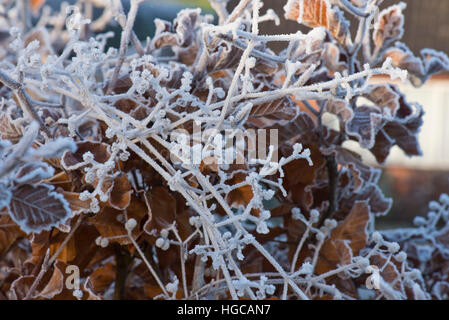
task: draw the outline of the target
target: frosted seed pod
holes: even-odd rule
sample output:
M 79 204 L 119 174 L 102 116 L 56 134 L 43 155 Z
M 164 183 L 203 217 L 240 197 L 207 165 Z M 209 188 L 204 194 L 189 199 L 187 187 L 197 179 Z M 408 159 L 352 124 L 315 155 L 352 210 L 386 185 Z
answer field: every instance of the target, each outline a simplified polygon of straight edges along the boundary
M 169 243 L 168 239 L 162 238 L 158 238 L 156 241 L 156 246 L 160 248 L 160 249 L 164 251 L 168 250 L 170 246 L 170 241 Z
M 106 248 L 109 244 L 109 240 L 106 238 L 102 238 L 100 242 L 100 246 L 103 248 Z
M 167 229 L 162 229 L 160 233 L 161 237 L 164 238 L 168 238 L 169 232 Z
M 382 236 L 379 232 L 375 232 L 372 234 L 372 238 L 374 242 L 379 243 L 383 241 L 383 237 Z
M 274 285 L 267 285 L 265 288 L 267 294 L 269 295 L 273 295 L 275 291 L 275 289 L 276 289 Z
M 327 219 L 324 221 L 324 225 L 328 228 L 331 229 L 334 229 L 337 225 L 337 221 L 333 219 Z
M 324 233 L 320 231 L 320 233 L 319 231 L 316 235 L 316 239 L 319 241 L 323 241 L 325 238 L 325 237 Z
M 293 217 L 293 218 L 298 217 L 301 213 L 300 209 L 296 207 L 294 208 L 291 209 L 291 210 Z
M 418 216 L 413 219 L 413 224 L 417 226 L 422 226 L 426 225 L 427 222 L 425 218 L 420 216 Z
M 391 253 L 397 253 L 395 252 L 399 251 L 400 247 L 398 243 L 394 242 L 387 244 L 388 250 Z
M 265 222 L 261 222 L 257 225 L 256 229 L 257 233 L 262 234 L 268 234 L 269 232 L 269 230 L 267 224 Z
M 15 27 L 11 27 L 9 33 L 10 31 L 10 35 L 14 38 L 15 38 L 19 36 L 20 36 L 21 32 L 19 28 Z
M 166 286 L 167 291 L 172 293 L 176 292 L 178 287 L 177 283 L 168 283 Z
M 265 210 L 261 212 L 260 217 L 260 218 L 264 220 L 268 220 L 271 216 L 271 215 L 270 211 L 266 210 Z
M 83 161 L 88 162 L 90 162 L 94 160 L 94 155 L 89 151 L 88 151 L 84 153 L 82 157 L 83 157 Z
M 312 274 L 313 272 L 313 266 L 308 262 L 304 262 L 300 269 L 300 270 L 302 274 Z
M 159 238 L 155 241 L 157 242 L 155 243 L 157 247 L 162 248 L 163 244 L 164 246 L 165 239 L 163 238 Z
M 232 237 L 232 234 L 228 231 L 226 231 L 223 235 L 223 239 L 228 239 Z
M 435 201 L 431 201 L 429 204 L 429 208 L 432 210 L 438 211 L 440 209 L 440 205 L 439 203 Z
M 87 191 L 82 191 L 84 192 L 80 193 L 79 198 L 79 200 L 83 201 L 87 201 L 90 197 L 90 193 Z
M 72 294 L 73 294 L 73 296 L 77 298 L 79 301 L 82 298 L 83 294 L 83 292 L 81 290 L 77 289 L 75 290 L 74 290 Z
M 129 159 L 130 153 L 128 152 L 124 152 L 120 153 L 119 157 L 121 161 L 127 161 Z
M 428 212 L 428 216 L 429 220 L 433 221 L 431 220 L 433 220 L 437 217 L 437 213 L 433 211 L 429 211 L 431 212 Z
M 418 269 L 414 269 L 410 271 L 409 274 L 408 273 L 410 279 L 415 280 L 421 275 L 421 273 Z
M 402 251 L 400 252 L 394 256 L 397 261 L 400 262 L 404 262 L 407 258 L 407 254 L 404 252 Z
M 137 221 L 134 219 L 132 218 L 128 220 L 125 225 L 126 230 L 130 232 L 137 226 Z
M 320 215 L 318 210 L 314 209 L 313 210 L 312 209 L 310 213 L 312 221 L 313 222 L 318 222 L 319 218 L 319 214 Z
M 189 224 L 198 228 L 202 227 L 201 226 L 201 221 L 199 217 L 190 217 L 189 220 Z
M 93 170 L 90 170 L 86 173 L 85 178 L 86 182 L 89 183 L 93 183 L 95 179 L 95 174 Z
M 98 213 L 100 210 L 100 208 L 98 204 L 91 204 L 91 207 L 90 208 L 93 213 Z
M 440 195 L 439 200 L 442 203 L 447 205 L 448 203 L 449 205 L 449 195 L 448 195 L 444 193 Z
M 215 87 L 215 92 L 218 98 L 220 98 L 220 99 L 225 97 L 225 92 L 222 88 L 218 87 L 216 89 Z M 217 110 L 216 109 L 215 114 L 219 114 L 219 112 L 221 111 Z

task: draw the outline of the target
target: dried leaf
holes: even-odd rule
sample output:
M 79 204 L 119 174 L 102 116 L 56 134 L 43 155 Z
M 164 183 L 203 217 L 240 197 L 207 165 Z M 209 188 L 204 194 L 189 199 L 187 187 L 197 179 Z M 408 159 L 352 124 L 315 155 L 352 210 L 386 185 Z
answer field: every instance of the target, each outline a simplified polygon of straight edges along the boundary
M 70 209 L 72 210 L 73 214 L 87 213 L 91 211 L 91 199 L 85 200 L 81 200 L 79 199 L 80 193 L 64 191 L 60 191 L 58 190 L 56 191 L 61 192 L 65 199 L 69 204 Z
M 402 37 L 404 30 L 404 17 L 402 13 L 406 6 L 405 3 L 399 3 L 399 4 L 391 6 L 383 10 L 380 14 L 378 20 L 375 25 L 373 35 L 373 39 L 376 46 L 380 48 L 384 45 L 386 41 L 391 41 L 398 40 Z
M 14 144 L 18 143 L 22 136 L 23 135 L 21 131 L 13 122 L 8 116 L 6 113 L 0 116 L 0 137 L 3 139 L 8 140 L 12 143 Z
M 132 243 L 128 236 L 128 233 L 125 227 L 123 220 L 120 220 L 118 216 L 121 215 L 124 217 L 124 212 L 110 207 L 105 207 L 101 212 L 90 218 L 90 220 L 103 238 L 108 238 L 110 242 L 116 242 L 123 246 Z M 132 197 L 130 204 L 127 209 L 128 220 L 132 218 L 136 220 L 138 225 L 143 221 L 147 214 L 147 209 L 145 205 L 142 201 L 134 197 Z M 138 237 L 141 231 L 139 227 L 136 227 L 131 234 L 135 237 Z
M 425 49 L 421 50 L 422 59 L 416 57 L 410 49 L 404 43 L 396 43 L 395 47 L 388 49 L 385 53 L 384 58 L 392 58 L 392 65 L 408 71 L 409 79 L 414 86 L 418 87 L 422 85 L 433 75 L 449 71 L 449 58 L 445 53 L 436 51 L 431 49 Z
M 347 38 L 349 34 L 349 22 L 344 17 L 341 11 L 337 8 L 332 8 L 328 0 L 289 0 L 284 7 L 285 17 L 286 19 L 293 20 L 312 28 L 319 27 L 326 27 L 330 32 L 340 43 L 345 44 Z
M 101 163 L 105 163 L 109 159 L 110 155 L 108 148 L 108 144 L 104 143 L 86 141 L 84 142 L 77 142 L 77 148 L 76 152 L 66 152 L 63 156 L 61 160 L 61 164 L 67 169 L 73 166 L 75 166 L 83 162 L 83 156 L 86 152 L 90 152 L 93 156 L 95 161 Z
M 109 198 L 109 204 L 114 208 L 118 210 L 122 210 L 127 208 L 130 204 L 132 191 L 131 185 L 128 180 L 127 176 L 123 174 L 115 178 L 114 182 Z
M 24 231 L 28 233 L 32 232 L 39 233 L 44 230 L 49 230 L 52 228 L 64 223 L 72 214 L 68 203 L 61 194 L 54 192 L 52 186 L 42 184 L 37 186 L 29 185 L 22 185 L 12 190 L 12 198 L 8 209 L 11 217 L 20 227 Z
M 14 178 L 15 182 L 19 184 L 27 184 L 38 183 L 38 182 L 51 177 L 54 175 L 54 168 L 43 162 L 35 162 L 29 163 L 24 165 L 19 169 Z
M 4 255 L 9 249 L 12 244 L 19 238 L 24 236 L 24 233 L 20 229 L 11 219 L 8 215 L 0 215 L 0 257 Z
M 354 205 L 350 212 L 346 217 L 331 233 L 330 237 L 325 241 L 319 254 L 319 259 L 316 266 L 316 273 L 321 274 L 331 270 L 338 264 L 343 265 L 349 263 L 352 256 L 358 255 L 359 251 L 366 246 L 368 237 L 367 230 L 367 226 L 370 216 L 370 211 L 367 202 L 357 201 Z
M 175 199 L 166 188 L 162 187 L 154 187 L 149 193 L 148 199 L 152 214 L 152 218 L 149 229 L 155 228 L 160 231 L 160 230 L 168 227 L 175 221 L 176 217 L 176 203 Z

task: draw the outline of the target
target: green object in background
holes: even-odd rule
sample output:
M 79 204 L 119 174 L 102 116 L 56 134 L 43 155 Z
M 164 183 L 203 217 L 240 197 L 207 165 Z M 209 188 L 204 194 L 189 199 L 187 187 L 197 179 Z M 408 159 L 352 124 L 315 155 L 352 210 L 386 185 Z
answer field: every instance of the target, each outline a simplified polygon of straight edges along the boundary
M 197 6 L 203 9 L 208 9 L 210 10 L 211 8 L 208 0 L 169 0 L 169 2 L 177 3 L 180 4 L 185 5 L 189 7 Z

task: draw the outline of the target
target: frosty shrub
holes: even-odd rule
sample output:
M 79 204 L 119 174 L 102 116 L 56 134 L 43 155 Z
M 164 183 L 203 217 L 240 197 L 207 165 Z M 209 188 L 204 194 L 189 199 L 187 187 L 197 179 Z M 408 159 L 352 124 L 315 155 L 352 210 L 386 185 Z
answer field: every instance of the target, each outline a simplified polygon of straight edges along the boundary
M 369 81 L 378 74 L 420 86 L 433 74 L 449 70 L 448 56 L 426 48 L 417 55 L 400 42 L 404 29 L 404 2 L 379 9 L 383 0 L 283 0 L 285 17 L 279 17 L 259 0 L 242 0 L 229 12 L 225 1 L 209 0 L 219 18 L 202 14 L 200 9 L 183 9 L 172 22 L 155 19 L 156 34 L 141 43 L 132 28 L 142 0 L 132 0 L 126 13 L 120 0 L 84 0 L 71 7 L 65 3 L 55 12 L 42 1 L 1 1 L 0 11 L 0 299 L 299 299 L 448 299 L 449 287 L 449 197 L 443 194 L 438 202 L 431 202 L 428 217 L 415 219 L 416 228 L 376 232 L 375 218 L 387 214 L 393 201 L 385 197 L 377 184 L 381 170 L 363 163 L 360 155 L 344 146 L 352 140 L 373 154 L 380 165 L 385 161 L 394 145 L 410 156 L 421 155 L 417 135 L 422 124 L 423 110 L 420 105 L 408 101 L 395 85 Z M 309 28 L 307 33 L 260 35 L 260 23 L 282 24 L 287 18 Z M 122 26 L 120 48 L 107 47 L 107 40 L 114 35 L 105 28 L 111 22 Z M 277 54 L 268 48 L 271 42 L 286 42 L 286 49 Z M 91 17 L 95 6 L 103 11 L 98 18 Z

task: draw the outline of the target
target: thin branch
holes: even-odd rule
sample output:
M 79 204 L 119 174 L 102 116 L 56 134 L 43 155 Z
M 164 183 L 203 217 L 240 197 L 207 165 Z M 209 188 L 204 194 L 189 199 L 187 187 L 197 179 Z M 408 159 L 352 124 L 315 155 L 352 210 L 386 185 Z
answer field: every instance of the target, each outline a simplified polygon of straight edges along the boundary
M 119 57 L 110 82 L 107 90 L 107 94 L 111 94 L 115 86 L 120 70 L 125 58 L 130 37 L 135 20 L 137 13 L 139 5 L 144 1 L 142 0 L 131 0 L 131 4 L 127 19 L 126 24 L 122 33 L 120 46 L 119 53 Z
M 0 82 L 1 82 L 10 89 L 12 90 L 17 97 L 20 105 L 24 113 L 25 114 L 30 116 L 39 123 L 41 128 L 46 132 L 48 136 L 50 136 L 50 132 L 46 126 L 43 121 L 39 116 L 33 106 L 32 107 L 31 99 L 26 92 L 24 88 L 22 83 L 17 82 L 4 72 L 5 71 L 0 70 Z

